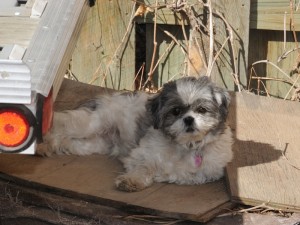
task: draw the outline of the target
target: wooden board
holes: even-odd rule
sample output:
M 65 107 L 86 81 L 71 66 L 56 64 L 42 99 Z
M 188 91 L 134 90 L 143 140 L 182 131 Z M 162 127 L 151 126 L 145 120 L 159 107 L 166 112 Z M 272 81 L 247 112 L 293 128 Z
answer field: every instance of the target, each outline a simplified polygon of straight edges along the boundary
M 290 31 L 290 16 L 291 18 L 290 2 L 283 0 L 251 0 L 250 26 L 250 28 L 255 29 L 278 30 L 283 30 L 284 24 L 284 16 L 286 12 L 286 29 Z M 295 28 L 296 31 L 299 31 L 300 27 L 299 25 L 300 19 L 300 14 L 296 10 L 298 2 L 294 2 L 294 12 L 293 12 Z
M 226 190 L 226 186 L 222 180 L 217 182 L 196 186 L 182 186 L 162 183 L 156 184 L 149 188 L 143 191 L 135 193 L 126 193 L 118 191 L 115 187 L 114 182 L 114 178 L 123 171 L 122 165 L 115 159 L 100 155 L 96 155 L 83 157 L 75 156 L 54 156 L 50 158 L 45 158 L 36 156 L 20 155 L 6 155 L 2 154 L 0 157 L 0 164 L 1 178 L 23 184 L 41 190 L 49 190 L 54 191 L 63 195 L 81 199 L 119 208 L 121 209 L 153 214 L 168 217 L 200 221 L 207 221 L 224 209 L 233 206 L 229 201 L 230 198 Z M 56 102 L 56 109 L 70 109 L 80 102 L 85 99 L 110 90 L 105 90 L 99 87 L 92 86 L 68 80 L 65 80 L 62 87 Z
M 153 75 L 153 80 L 156 87 L 162 87 L 164 83 L 165 83 L 171 80 L 177 79 L 187 72 L 187 66 L 186 57 L 180 45 L 184 45 L 185 40 L 183 32 L 181 26 L 159 24 L 156 31 L 157 35 L 156 40 L 157 44 L 157 48 L 156 53 L 154 64 L 160 59 L 158 66 Z M 153 44 L 154 40 L 154 24 L 146 24 L 146 42 L 145 46 L 146 58 L 145 57 L 146 65 L 146 72 L 145 77 L 147 78 L 148 74 L 147 74 L 150 70 L 154 48 Z M 173 39 L 164 32 L 167 32 L 173 36 L 179 44 L 174 43 L 172 44 Z M 188 37 L 189 31 L 188 27 L 185 27 L 185 31 Z
M 299 149 L 300 145 L 300 104 L 297 102 L 293 102 L 244 94 L 236 94 L 231 105 L 230 118 L 230 125 L 235 131 L 236 141 L 234 145 L 234 152 L 235 156 L 232 163 L 228 165 L 228 177 L 232 198 L 233 200 L 247 204 L 256 205 L 264 203 L 279 209 L 300 211 L 300 153 Z
M 71 66 L 71 70 L 78 80 L 85 83 L 90 83 L 96 85 L 103 86 L 120 90 L 127 89 L 133 89 L 135 73 L 135 28 L 129 26 L 134 3 L 131 1 L 115 0 L 117 1 L 104 0 L 96 2 L 95 6 L 91 8 L 83 25 L 82 30 L 72 57 Z M 130 28 L 127 33 L 128 26 Z
M 286 41 L 284 44 L 283 31 L 265 30 L 251 30 L 249 40 L 249 68 L 251 68 L 252 63 L 262 60 L 266 59 L 272 62 L 287 74 L 291 79 L 286 76 L 277 68 L 272 65 L 264 63 L 257 64 L 253 66 L 255 73 L 252 73 L 252 77 L 256 75 L 260 77 L 267 77 L 269 80 L 264 81 L 267 91 L 265 89 L 262 85 L 258 86 L 258 79 L 252 79 L 250 88 L 258 92 L 258 87 L 261 95 L 266 95 L 266 91 L 272 96 L 283 98 L 287 97 L 289 100 L 294 93 L 295 87 L 290 90 L 294 82 L 290 79 L 296 81 L 298 74 L 294 70 L 296 65 L 298 54 L 297 50 L 288 54 L 286 58 L 278 62 L 278 58 L 284 53 L 295 48 L 296 44 L 294 40 L 293 32 L 287 32 L 286 37 Z M 298 41 L 300 39 L 300 35 L 299 32 L 296 33 Z M 296 82 L 296 87 L 300 85 L 300 81 L 298 78 L 298 82 Z
M 232 29 L 233 35 L 233 43 L 232 41 L 233 48 L 227 43 L 225 47 L 217 61 L 214 67 L 212 75 L 212 79 L 218 84 L 223 86 L 230 90 L 238 90 L 233 81 L 232 73 L 236 73 L 242 86 L 245 87 L 247 83 L 248 67 L 248 56 L 249 34 L 249 23 L 250 5 L 250 1 L 246 0 L 222 1 L 214 0 L 212 6 L 214 10 L 218 10 L 223 16 Z M 229 34 L 224 21 L 217 17 L 216 16 L 215 21 L 216 25 L 214 25 L 215 33 L 215 44 L 220 50 L 220 47 L 224 42 L 226 38 Z

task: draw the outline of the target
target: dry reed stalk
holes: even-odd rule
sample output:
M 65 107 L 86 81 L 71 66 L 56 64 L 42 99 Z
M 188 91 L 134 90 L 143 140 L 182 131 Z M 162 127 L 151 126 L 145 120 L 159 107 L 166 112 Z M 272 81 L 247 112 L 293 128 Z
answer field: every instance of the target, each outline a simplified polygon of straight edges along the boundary
M 284 31 L 284 52 L 286 49 L 286 20 L 287 12 L 285 12 L 284 15 L 284 23 L 283 21 L 284 25 L 283 27 Z
M 300 75 L 299 73 L 295 81 L 292 85 L 288 92 L 287 93 L 284 99 L 285 101 L 292 90 L 296 85 L 296 84 L 298 81 L 300 77 Z
M 290 161 L 287 157 L 286 154 L 288 146 L 288 144 L 286 144 L 286 146 L 284 150 L 282 151 L 282 155 L 286 161 L 287 161 L 289 165 L 293 167 L 294 169 L 299 170 L 300 170 L 300 168 L 296 166 L 292 163 Z
M 292 30 L 295 43 L 296 48 L 298 53 L 294 67 L 294 71 L 298 71 L 296 72 L 299 73 L 300 59 L 300 53 L 299 44 L 297 38 L 296 29 L 295 31 L 294 16 L 294 1 L 292 0 L 290 0 L 290 22 L 291 30 Z
M 279 56 L 277 60 L 277 63 L 281 62 L 284 58 L 285 60 L 289 54 L 299 49 L 299 48 L 300 47 L 296 48 L 283 52 L 282 55 Z
M 149 215 L 128 215 L 130 216 L 121 217 L 117 217 L 115 218 L 119 218 L 127 220 L 138 221 L 148 222 L 154 224 L 171 225 L 179 223 L 183 221 L 184 220 L 174 219 L 169 219 L 164 217 Z
M 162 53 L 160 57 L 157 61 L 154 67 L 153 68 L 154 72 L 156 70 L 159 65 L 159 64 L 163 58 L 164 58 L 165 54 L 169 53 L 174 46 L 175 42 L 173 39 L 172 41 L 168 46 L 164 52 Z
M 133 91 L 135 88 L 135 84 L 138 77 L 142 77 L 141 78 L 139 83 L 141 84 L 143 75 L 144 73 L 145 63 L 144 61 L 142 65 L 136 74 L 134 79 L 132 85 L 131 84 Z M 140 89 L 141 88 L 137 89 L 140 90 Z
M 214 55 L 213 57 L 214 45 L 214 40 L 213 23 L 213 16 L 212 9 L 211 0 L 208 0 L 207 3 L 204 4 L 204 6 L 208 8 L 209 12 L 209 51 L 208 64 L 206 76 L 211 77 L 211 75 L 213 67 L 213 63 Z
M 259 60 L 261 61 L 257 61 L 253 63 L 252 64 L 252 68 L 255 65 L 262 63 L 269 64 L 276 68 L 279 71 L 287 78 L 287 80 L 293 83 L 295 82 L 290 76 L 279 67 L 274 63 L 269 60 Z

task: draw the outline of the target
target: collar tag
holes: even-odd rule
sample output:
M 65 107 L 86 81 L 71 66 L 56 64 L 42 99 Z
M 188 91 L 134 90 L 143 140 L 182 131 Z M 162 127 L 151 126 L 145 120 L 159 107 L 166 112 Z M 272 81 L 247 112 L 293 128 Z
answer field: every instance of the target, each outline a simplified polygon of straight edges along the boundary
M 202 157 L 199 155 L 195 155 L 194 158 L 194 162 L 196 167 L 200 167 L 202 163 Z

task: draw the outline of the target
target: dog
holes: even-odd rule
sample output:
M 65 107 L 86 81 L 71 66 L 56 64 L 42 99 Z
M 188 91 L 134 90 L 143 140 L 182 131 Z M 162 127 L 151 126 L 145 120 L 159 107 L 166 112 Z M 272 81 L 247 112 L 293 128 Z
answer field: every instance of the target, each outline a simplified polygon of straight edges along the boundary
M 220 179 L 224 174 L 224 169 L 233 156 L 232 149 L 232 131 L 226 123 L 230 101 L 230 95 L 226 90 L 218 87 L 205 76 L 199 78 L 185 77 L 166 83 L 160 92 L 152 95 L 142 92 L 131 92 L 100 96 L 84 103 L 75 109 L 54 113 L 53 126 L 45 138 L 46 147 L 39 150 L 38 154 L 48 156 L 53 153 L 64 154 L 90 155 L 95 153 L 116 156 L 123 164 L 126 172 L 116 178 L 115 183 L 119 190 L 131 192 L 140 191 L 150 186 L 155 182 L 165 182 L 183 185 L 191 185 L 202 184 Z

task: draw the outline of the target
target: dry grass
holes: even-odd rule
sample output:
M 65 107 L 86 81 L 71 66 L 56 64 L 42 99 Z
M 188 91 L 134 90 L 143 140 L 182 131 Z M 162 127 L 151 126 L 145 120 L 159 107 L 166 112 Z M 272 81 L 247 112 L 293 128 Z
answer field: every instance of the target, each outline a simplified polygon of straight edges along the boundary
M 232 216 L 244 214 L 252 213 L 264 215 L 271 215 L 279 217 L 283 217 L 288 218 L 292 216 L 293 214 L 293 212 L 287 212 L 287 211 L 271 207 L 267 202 L 256 206 L 252 206 L 240 205 L 237 207 L 233 209 L 227 209 L 228 212 L 223 214 L 217 217 L 222 217 L 231 215 Z

